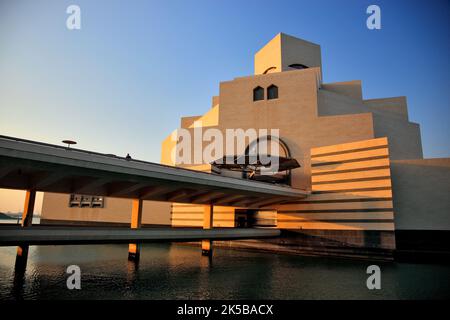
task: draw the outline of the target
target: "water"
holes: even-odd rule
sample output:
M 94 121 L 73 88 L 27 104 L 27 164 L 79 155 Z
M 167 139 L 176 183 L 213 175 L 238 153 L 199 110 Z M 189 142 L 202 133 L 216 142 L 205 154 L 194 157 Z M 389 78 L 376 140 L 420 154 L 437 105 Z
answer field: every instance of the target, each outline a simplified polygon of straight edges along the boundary
M 15 224 L 20 225 L 21 221 L 21 217 L 14 217 L 10 218 L 4 219 L 6 218 L 0 218 L 0 226 L 3 224 Z M 40 224 L 40 216 L 36 216 L 32 218 L 32 224 Z
M 201 256 L 199 248 L 177 244 L 145 244 L 142 249 L 139 266 L 127 260 L 128 245 L 120 245 L 31 246 L 25 275 L 22 282 L 20 277 L 14 277 L 15 247 L 0 247 L 0 299 L 220 299 L 419 299 L 446 298 L 450 297 L 450 265 L 398 263 L 377 263 L 381 268 L 381 290 L 368 290 L 366 286 L 366 269 L 370 262 L 314 257 L 293 256 L 220 249 L 215 249 L 213 260 Z M 66 286 L 66 267 L 74 263 L 81 267 L 81 290 L 68 290 Z

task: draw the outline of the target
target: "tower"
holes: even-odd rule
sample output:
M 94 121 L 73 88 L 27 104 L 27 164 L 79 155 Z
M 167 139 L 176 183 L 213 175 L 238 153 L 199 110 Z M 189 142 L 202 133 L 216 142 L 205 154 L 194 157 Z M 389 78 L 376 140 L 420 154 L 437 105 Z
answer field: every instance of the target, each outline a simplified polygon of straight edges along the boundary
M 286 71 L 306 68 L 317 67 L 321 68 L 321 49 L 319 45 L 281 33 L 279 33 L 261 49 L 255 54 L 254 63 L 254 69 L 255 75 Z

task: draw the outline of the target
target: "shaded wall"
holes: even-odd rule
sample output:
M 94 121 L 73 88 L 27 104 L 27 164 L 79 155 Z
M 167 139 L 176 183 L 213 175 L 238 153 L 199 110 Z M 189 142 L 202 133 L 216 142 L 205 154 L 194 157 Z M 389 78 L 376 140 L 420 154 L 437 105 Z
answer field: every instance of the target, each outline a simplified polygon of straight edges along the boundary
M 69 194 L 50 193 L 45 192 L 42 210 L 41 221 L 46 222 L 69 223 L 73 224 L 80 223 L 92 224 L 105 222 L 110 223 L 129 224 L 131 219 L 131 212 L 132 200 L 128 199 L 114 198 L 105 197 L 104 208 L 73 207 L 69 207 Z M 170 208 L 171 204 L 167 202 L 149 201 L 143 201 L 143 211 L 142 224 L 170 225 Z
M 393 184 L 393 196 L 395 211 L 395 219 L 396 229 L 401 230 L 450 230 L 450 158 L 439 158 L 435 159 L 395 160 L 391 161 L 391 165 Z

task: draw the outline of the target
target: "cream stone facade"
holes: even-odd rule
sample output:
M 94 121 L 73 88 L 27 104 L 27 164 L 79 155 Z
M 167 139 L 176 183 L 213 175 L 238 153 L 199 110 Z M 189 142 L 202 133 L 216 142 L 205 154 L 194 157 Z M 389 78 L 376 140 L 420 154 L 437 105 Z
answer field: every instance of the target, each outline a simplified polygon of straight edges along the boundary
M 271 227 L 281 228 L 291 238 L 319 238 L 346 247 L 393 250 L 396 246 L 395 234 L 397 229 L 450 231 L 450 203 L 442 189 L 448 193 L 450 184 L 450 159 L 424 160 L 419 125 L 409 121 L 406 96 L 367 100 L 363 98 L 361 81 L 357 80 L 333 83 L 322 83 L 321 49 L 319 45 L 280 33 L 255 54 L 254 75 L 221 82 L 218 96 L 212 97 L 212 107 L 202 115 L 181 118 L 180 128 L 194 132 L 194 123 L 200 121 L 203 128 L 215 128 L 224 133 L 226 129 L 279 129 L 281 139 L 289 149 L 289 156 L 296 159 L 301 166 L 291 172 L 291 186 L 310 191 L 310 196 L 298 202 L 271 206 L 257 210 L 247 210 L 241 201 L 234 207 L 224 207 L 215 202 L 213 227 L 237 227 L 251 216 L 253 220 L 272 221 Z M 69 195 L 45 193 L 42 214 L 43 222 L 72 223 L 110 222 L 129 224 L 131 200 L 106 198 L 103 208 L 68 207 Z M 145 202 L 143 213 L 143 224 L 202 227 L 203 208 L 197 205 L 156 202 Z M 175 166 L 171 155 L 177 143 L 172 138 L 174 131 L 162 142 L 161 163 Z M 182 166 L 211 173 L 210 163 Z M 258 87 L 264 90 L 264 98 L 255 101 L 254 92 Z M 278 96 L 269 100 L 268 89 L 276 85 Z M 234 149 L 234 155 L 243 155 L 246 148 Z M 433 185 L 440 187 L 437 197 Z M 415 183 L 424 185 L 418 189 Z

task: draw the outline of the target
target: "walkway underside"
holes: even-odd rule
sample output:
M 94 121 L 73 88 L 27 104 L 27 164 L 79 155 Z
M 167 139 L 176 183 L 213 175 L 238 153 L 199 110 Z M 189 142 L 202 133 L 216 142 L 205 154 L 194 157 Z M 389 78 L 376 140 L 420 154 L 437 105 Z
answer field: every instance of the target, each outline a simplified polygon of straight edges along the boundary
M 143 228 L 139 229 L 119 228 L 110 228 L 64 227 L 50 226 L 52 227 L 36 226 L 29 228 L 22 228 L 18 226 L 2 226 L 0 229 L 0 246 L 6 246 L 28 244 L 38 244 L 42 245 L 49 244 L 84 244 L 107 243 L 152 242 L 177 242 L 198 241 L 207 239 L 214 240 L 225 240 L 265 238 L 276 237 L 280 235 L 279 229 L 259 229 L 255 228 L 247 229 L 238 229 L 234 228 L 220 229 L 169 228 Z
M 308 193 L 304 191 L 284 186 L 228 177 L 136 160 L 129 160 L 114 155 L 102 154 L 83 150 L 73 149 L 10 137 L 0 136 L 0 188 L 7 188 L 62 193 L 69 193 L 160 201 L 256 208 L 292 201 L 305 198 Z

